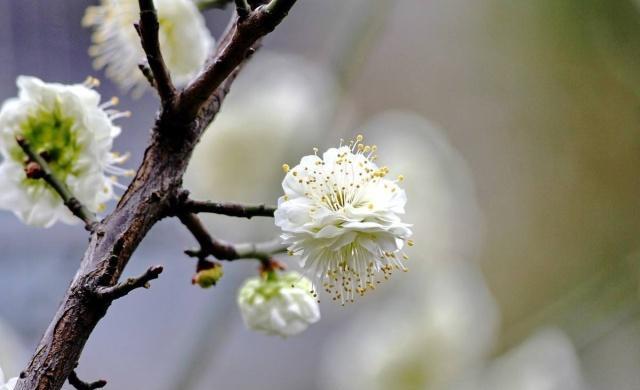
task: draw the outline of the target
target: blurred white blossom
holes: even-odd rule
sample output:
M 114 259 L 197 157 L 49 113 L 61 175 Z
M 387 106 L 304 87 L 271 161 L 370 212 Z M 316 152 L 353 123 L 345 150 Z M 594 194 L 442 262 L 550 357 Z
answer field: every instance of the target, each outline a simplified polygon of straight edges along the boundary
M 570 340 L 562 331 L 555 329 L 546 329 L 540 331 L 527 339 L 523 343 L 492 362 L 485 369 L 478 372 L 465 380 L 452 390 L 583 390 L 587 389 L 576 352 Z
M 420 285 L 413 286 L 416 291 L 415 297 L 394 298 L 377 302 L 362 313 L 345 329 L 341 329 L 329 343 L 324 353 L 324 369 L 320 380 L 324 389 L 356 390 L 411 389 L 446 389 L 453 379 L 482 362 L 493 346 L 498 326 L 498 307 L 486 286 L 480 273 L 472 263 L 450 259 L 429 273 L 425 273 Z
M 29 355 L 30 352 L 21 341 L 18 335 L 10 325 L 1 318 L 0 319 L 0 367 L 8 372 L 17 372 L 24 367 L 23 365 Z M 2 373 L 0 369 L 0 384 L 3 383 Z
M 333 109 L 335 93 L 335 82 L 324 70 L 298 57 L 260 51 L 241 73 L 225 102 L 219 115 L 204 135 L 195 152 L 185 179 L 186 186 L 197 196 L 213 199 L 274 203 L 279 193 L 280 167 L 282 163 L 299 155 L 305 150 L 309 150 L 316 140 L 322 133 Z
M 101 0 L 101 5 L 88 7 L 82 22 L 84 27 L 94 27 L 94 32 L 92 36 L 93 44 L 88 52 L 95 58 L 93 66 L 99 69 L 106 68 L 106 75 L 126 90 L 134 89 L 134 94 L 139 95 L 149 83 L 138 69 L 138 65 L 145 57 L 134 25 L 139 19 L 139 7 L 138 0 Z M 163 57 L 175 84 L 179 86 L 186 85 L 203 66 L 208 55 L 213 49 L 214 41 L 205 24 L 205 20 L 191 0 L 155 0 L 159 24 L 159 39 Z
M 4 372 L 3 374 L 2 368 L 0 368 L 0 390 L 12 390 L 14 389 L 18 379 L 17 377 L 11 378 L 9 379 L 5 382 Z
M 436 263 L 443 262 L 442 258 L 453 256 L 469 259 L 476 258 L 481 248 L 484 228 L 483 216 L 478 204 L 474 182 L 466 162 L 461 154 L 447 138 L 445 131 L 435 124 L 416 114 L 408 111 L 388 111 L 374 117 L 361 126 L 360 131 L 373 143 L 384 146 L 384 153 L 380 155 L 378 163 L 382 165 L 388 164 L 405 176 L 403 185 L 409 200 L 406 210 L 415 222 L 413 230 L 420 257 L 417 261 L 409 261 L 408 265 L 411 270 L 409 277 L 421 277 L 421 272 L 428 272 L 428 268 Z M 415 272 L 417 267 L 421 267 L 420 272 Z
M 374 289 L 380 272 L 386 280 L 395 270 L 405 270 L 403 262 L 407 256 L 403 251 L 405 243 L 410 243 L 411 229 L 400 218 L 407 200 L 404 190 L 398 186 L 402 176 L 395 180 L 388 179 L 389 168 L 379 167 L 375 163 L 377 147 L 362 144 L 363 136 L 359 135 L 349 145 L 329 149 L 320 157 L 316 154 L 303 157 L 298 165 L 292 168 L 285 164 L 286 176 L 282 183 L 284 194 L 278 201 L 278 207 L 275 213 L 275 223 L 283 232 L 282 238 L 289 246 L 289 254 L 300 256 L 301 265 L 314 280 L 317 286 L 322 286 L 334 299 L 343 303 L 354 300 L 355 295 L 364 295 L 366 291 Z
M 0 154 L 3 160 L 0 164 L 0 208 L 12 211 L 24 222 L 31 225 L 48 227 L 59 220 L 66 223 L 77 223 L 76 219 L 63 203 L 62 199 L 42 180 L 26 178 L 24 167 L 27 157 L 16 141 L 16 136 L 22 136 L 36 153 L 43 154 L 54 174 L 67 185 L 76 198 L 94 212 L 100 211 L 107 201 L 114 198 L 113 186 L 118 184 L 114 176 L 129 173 L 115 165 L 125 160 L 111 151 L 113 140 L 121 130 L 111 121 L 127 114 L 109 108 L 117 102 L 113 99 L 100 105 L 100 95 L 91 88 L 91 80 L 84 84 L 66 85 L 45 82 L 33 77 L 20 76 L 17 80 L 19 95 L 6 101 L 0 111 Z
M 307 327 L 320 319 L 320 313 L 318 303 L 312 291 L 313 287 L 310 281 L 296 272 L 289 272 L 282 274 L 270 273 L 260 277 L 249 278 L 239 290 L 238 302 L 244 322 L 251 329 L 265 333 L 269 335 L 291 336 L 304 331 Z

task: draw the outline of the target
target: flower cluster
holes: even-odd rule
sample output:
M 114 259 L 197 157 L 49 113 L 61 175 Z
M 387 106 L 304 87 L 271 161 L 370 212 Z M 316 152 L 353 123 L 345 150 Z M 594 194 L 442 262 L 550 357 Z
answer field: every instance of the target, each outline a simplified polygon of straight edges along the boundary
M 120 185 L 114 176 L 130 173 L 116 166 L 126 158 L 111 152 L 113 140 L 120 132 L 120 128 L 113 125 L 112 120 L 128 115 L 110 108 L 118 102 L 114 99 L 100 105 L 100 95 L 90 87 L 97 86 L 97 80 L 89 78 L 85 84 L 67 85 L 47 83 L 33 77 L 20 76 L 17 80 L 19 91 L 18 97 L 7 100 L 0 110 L 0 154 L 2 158 L 0 165 L 0 208 L 11 210 L 24 222 L 31 225 L 47 227 L 59 220 L 69 224 L 77 222 L 59 196 L 44 181 L 28 178 L 24 171 L 28 158 L 15 140 L 17 136 L 24 138 L 35 152 L 41 155 L 47 162 L 55 176 L 69 188 L 76 198 L 92 211 L 96 212 L 104 208 L 104 203 L 115 197 L 113 187 Z
M 301 256 L 301 264 L 316 281 L 316 285 L 320 285 L 340 303 L 353 302 L 355 295 L 364 295 L 366 291 L 375 288 L 378 272 L 386 279 L 396 270 L 406 270 L 403 260 L 409 258 L 403 251 L 404 243 L 412 245 L 410 225 L 402 222 L 399 215 L 404 213 L 406 198 L 405 192 L 397 184 L 403 180 L 402 175 L 393 181 L 387 178 L 389 171 L 388 167 L 379 167 L 375 164 L 377 147 L 362 144 L 363 138 L 360 134 L 348 145 L 329 149 L 320 157 L 316 153 L 302 158 L 299 165 L 292 168 L 285 164 L 283 168 L 287 174 L 283 182 L 284 196 L 280 197 L 275 215 L 275 223 L 283 232 L 282 237 L 289 246 L 289 254 Z
M 320 318 L 318 303 L 312 289 L 312 284 L 309 280 L 295 272 L 289 272 L 279 275 L 271 271 L 262 276 L 249 279 L 244 284 L 239 291 L 238 302 L 245 324 L 250 328 L 271 335 L 289 336 L 297 334 L 303 331 L 311 324 L 317 322 Z
M 94 58 L 94 66 L 99 69 L 106 68 L 106 75 L 126 90 L 133 89 L 134 95 L 140 95 L 148 83 L 142 73 L 138 71 L 138 65 L 145 56 L 140 44 L 140 40 L 133 25 L 138 20 L 139 10 L 138 0 L 102 0 L 100 5 L 88 7 L 82 22 L 85 27 L 94 27 L 94 32 L 92 37 L 93 43 L 88 53 Z M 200 70 L 214 45 L 214 40 L 207 29 L 203 17 L 192 0 L 156 0 L 155 5 L 157 10 L 159 23 L 159 40 L 165 62 L 172 75 L 174 83 L 179 86 L 184 85 Z

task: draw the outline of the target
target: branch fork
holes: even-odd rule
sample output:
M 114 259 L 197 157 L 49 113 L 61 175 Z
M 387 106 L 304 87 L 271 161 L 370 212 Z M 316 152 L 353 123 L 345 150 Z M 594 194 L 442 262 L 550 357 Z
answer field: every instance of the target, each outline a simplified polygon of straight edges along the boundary
M 59 194 L 72 212 L 84 221 L 89 231 L 95 229 L 78 271 L 61 302 L 60 306 L 18 382 L 15 390 L 60 390 L 67 379 L 76 383 L 76 388 L 99 388 L 101 381 L 83 386 L 73 371 L 84 347 L 91 334 L 106 312 L 108 306 L 86 298 L 86 286 L 95 286 L 100 281 L 118 280 L 137 247 L 155 223 L 175 211 L 170 203 L 181 190 L 182 179 L 197 141 L 214 118 L 242 66 L 259 45 L 260 39 L 277 27 L 297 0 L 272 0 L 265 6 L 263 1 L 248 1 L 254 7 L 246 17 L 234 17 L 232 25 L 218 41 L 220 45 L 212 55 L 202 73 L 182 91 L 176 90 L 162 55 L 158 39 L 159 25 L 153 0 L 139 0 L 140 20 L 136 28 L 139 34 L 148 65 L 141 66 L 148 80 L 152 80 L 161 101 L 160 112 L 154 125 L 150 142 L 134 178 L 113 212 L 98 224 L 93 214 L 78 202 L 73 201 L 74 197 L 60 181 L 47 174 L 47 162 L 27 147 L 23 149 L 38 166 L 30 165 L 31 174 L 43 174 L 43 178 Z M 284 250 L 281 243 L 270 247 L 253 244 L 247 246 L 224 244 L 203 247 L 208 254 L 217 255 L 222 259 L 253 258 L 261 259 Z M 162 267 L 151 267 L 144 275 L 110 287 L 99 287 L 96 293 L 106 299 L 114 300 L 126 295 L 135 289 L 146 286 L 162 272 Z M 185 213 L 188 224 L 201 245 L 210 242 L 216 243 L 206 230 L 199 231 L 197 227 L 200 223 L 195 214 Z M 160 198 L 153 202 L 148 201 L 155 192 Z M 210 248 L 224 248 L 218 253 Z M 117 255 L 117 262 L 107 260 Z

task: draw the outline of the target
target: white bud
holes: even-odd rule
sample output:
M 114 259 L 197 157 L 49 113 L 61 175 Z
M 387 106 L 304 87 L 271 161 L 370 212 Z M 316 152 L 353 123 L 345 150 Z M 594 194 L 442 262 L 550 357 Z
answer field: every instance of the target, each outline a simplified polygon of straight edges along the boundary
M 319 306 L 311 283 L 308 279 L 295 272 L 288 272 L 281 275 L 272 273 L 267 276 L 248 279 L 241 288 L 238 295 L 238 303 L 244 321 L 248 328 L 271 335 L 289 336 L 297 334 L 303 331 L 311 324 L 317 322 L 320 318 Z

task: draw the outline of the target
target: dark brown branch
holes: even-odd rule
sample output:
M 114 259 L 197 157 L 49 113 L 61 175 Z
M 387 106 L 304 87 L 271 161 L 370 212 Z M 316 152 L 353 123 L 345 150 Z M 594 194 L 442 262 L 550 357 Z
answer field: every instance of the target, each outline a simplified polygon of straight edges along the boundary
M 142 163 L 129 187 L 112 213 L 96 226 L 79 268 L 61 303 L 59 308 L 44 334 L 26 369 L 22 373 L 15 390 L 60 390 L 73 370 L 89 337 L 96 326 L 106 313 L 109 305 L 96 300 L 89 286 L 114 285 L 121 275 L 136 248 L 155 223 L 170 214 L 182 190 L 182 179 L 194 148 L 205 130 L 218 112 L 242 64 L 257 47 L 257 43 L 248 49 L 245 57 L 229 66 L 231 70 L 211 95 L 198 104 L 200 109 L 196 115 L 185 115 L 181 121 L 170 120 L 162 116 L 155 122 L 151 140 L 145 152 Z M 219 41 L 234 46 L 235 29 L 230 29 Z M 215 58 L 220 59 L 220 48 Z
M 152 280 L 157 279 L 163 270 L 163 266 L 153 266 L 147 270 L 144 274 L 136 278 L 130 278 L 126 281 L 113 286 L 96 288 L 95 293 L 101 300 L 112 301 L 125 296 L 135 289 L 142 288 L 148 289 L 150 286 L 149 282 Z
M 140 19 L 136 27 L 140 37 L 142 46 L 145 52 L 148 64 L 151 71 L 156 89 L 160 97 L 162 104 L 165 109 L 173 105 L 176 94 L 176 90 L 172 82 L 169 70 L 167 68 L 162 55 L 159 42 L 159 24 L 156 11 L 153 0 L 139 0 L 140 15 Z
M 194 213 L 211 213 L 235 217 L 251 219 L 253 217 L 273 217 L 276 208 L 274 206 L 258 205 L 245 205 L 234 203 L 228 203 L 205 201 L 198 201 L 189 199 L 184 202 L 181 208 L 183 212 Z
M 26 139 L 21 136 L 17 136 L 16 141 L 28 157 L 30 162 L 26 165 L 25 170 L 28 177 L 32 179 L 43 179 L 61 198 L 68 209 L 77 217 L 85 223 L 85 227 L 88 231 L 92 230 L 97 221 L 95 215 L 75 197 L 63 181 L 58 178 L 51 169 L 43 157 L 32 149 Z
M 208 256 L 213 256 L 217 259 L 231 261 L 241 259 L 257 259 L 264 262 L 269 260 L 276 254 L 286 252 L 287 247 L 278 240 L 261 243 L 253 243 L 231 244 L 222 242 L 213 238 L 209 233 L 200 220 L 195 214 L 186 213 L 179 215 L 179 219 L 193 235 L 196 240 L 200 245 L 200 249 L 184 251 L 188 256 L 195 257 L 202 259 Z
M 235 0 L 236 7 L 236 11 L 237 13 L 240 18 L 244 18 L 249 15 L 251 9 L 247 1 L 248 0 Z
M 107 381 L 103 380 L 99 380 L 91 383 L 85 382 L 80 379 L 75 371 L 72 371 L 68 378 L 69 384 L 71 384 L 75 389 L 80 390 L 91 390 L 103 388 L 107 385 Z
M 193 118 L 207 101 L 211 95 L 234 70 L 240 64 L 244 61 L 253 45 L 263 36 L 274 30 L 277 25 L 284 19 L 296 0 L 272 0 L 268 4 L 257 7 L 245 17 L 237 19 L 233 29 L 231 39 L 227 42 L 221 41 L 221 48 L 214 59 L 201 74 L 186 87 L 179 97 L 177 106 L 179 115 L 187 118 Z

